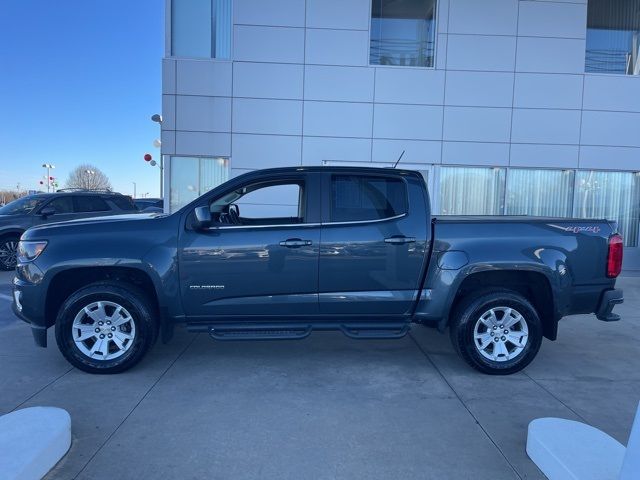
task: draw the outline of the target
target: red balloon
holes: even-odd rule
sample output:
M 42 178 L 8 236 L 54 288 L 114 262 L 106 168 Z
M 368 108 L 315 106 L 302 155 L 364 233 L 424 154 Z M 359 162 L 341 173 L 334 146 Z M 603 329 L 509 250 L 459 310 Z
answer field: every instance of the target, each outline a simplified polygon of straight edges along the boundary
M 148 162 L 152 160 L 152 155 L 148 153 L 147 152 L 144 156 L 144 160 Z

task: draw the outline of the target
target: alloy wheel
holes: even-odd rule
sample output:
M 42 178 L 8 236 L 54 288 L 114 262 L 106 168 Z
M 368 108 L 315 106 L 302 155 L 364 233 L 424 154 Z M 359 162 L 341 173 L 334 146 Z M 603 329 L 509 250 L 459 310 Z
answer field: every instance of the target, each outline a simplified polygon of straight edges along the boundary
M 504 362 L 512 360 L 522 354 L 528 341 L 528 327 L 525 318 L 515 309 L 504 306 L 500 306 L 489 309 L 480 316 L 476 322 L 474 329 L 474 344 L 480 354 L 491 361 Z
M 10 269 L 14 269 L 17 264 L 17 253 L 18 241 L 14 240 L 9 240 L 0 244 L 0 264 L 5 268 Z

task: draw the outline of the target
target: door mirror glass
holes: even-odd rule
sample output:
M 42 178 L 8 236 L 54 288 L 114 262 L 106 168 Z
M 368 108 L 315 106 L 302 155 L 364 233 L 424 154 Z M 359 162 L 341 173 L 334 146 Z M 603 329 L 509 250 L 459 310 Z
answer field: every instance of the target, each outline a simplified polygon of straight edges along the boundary
M 54 208 L 49 206 L 46 207 L 45 207 L 40 211 L 40 215 L 44 218 L 46 218 L 55 214 L 56 212 Z
M 212 217 L 210 209 L 208 206 L 203 206 L 195 208 L 194 213 L 195 220 L 194 221 L 194 225 L 196 229 L 201 230 L 206 229 L 210 227 L 212 222 Z

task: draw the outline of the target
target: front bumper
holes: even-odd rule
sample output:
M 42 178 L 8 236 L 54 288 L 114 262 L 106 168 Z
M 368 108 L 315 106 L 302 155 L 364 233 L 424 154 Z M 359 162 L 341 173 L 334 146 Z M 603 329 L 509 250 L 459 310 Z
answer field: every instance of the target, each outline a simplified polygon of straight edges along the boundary
M 599 305 L 596 311 L 596 315 L 599 320 L 606 321 L 616 321 L 620 320 L 620 315 L 611 312 L 616 305 L 624 302 L 623 291 L 620 289 L 610 289 L 612 290 L 607 290 L 602 294 Z
M 41 284 L 34 285 L 15 277 L 13 283 L 13 299 L 12 308 L 15 315 L 22 320 L 30 324 L 35 342 L 38 346 L 47 347 L 47 327 L 44 315 L 46 290 L 43 289 Z

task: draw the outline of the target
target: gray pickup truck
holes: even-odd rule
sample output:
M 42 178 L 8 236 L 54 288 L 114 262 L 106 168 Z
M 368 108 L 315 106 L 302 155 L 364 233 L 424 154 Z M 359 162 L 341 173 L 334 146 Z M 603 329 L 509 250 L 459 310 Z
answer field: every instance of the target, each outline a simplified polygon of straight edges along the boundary
M 170 215 L 144 214 L 105 217 L 39 226 L 27 230 L 20 240 L 14 290 L 14 312 L 30 324 L 37 345 L 47 345 L 47 329 L 55 325 L 57 345 L 74 366 L 91 373 L 123 372 L 141 360 L 159 336 L 168 342 L 176 324 L 185 324 L 190 331 L 203 332 L 218 340 L 302 339 L 315 330 L 337 330 L 355 339 L 402 338 L 415 323 L 448 330 L 456 351 L 471 366 L 487 374 L 508 374 L 521 370 L 535 358 L 544 337 L 554 341 L 562 316 L 594 312 L 601 321 L 619 320 L 612 308 L 623 301 L 622 291 L 614 287 L 622 262 L 622 239 L 615 223 L 608 220 L 517 217 L 432 217 L 426 184 L 419 173 L 407 170 L 341 167 L 299 167 L 255 171 L 233 178 Z M 269 205 L 273 192 L 290 192 L 289 205 Z

